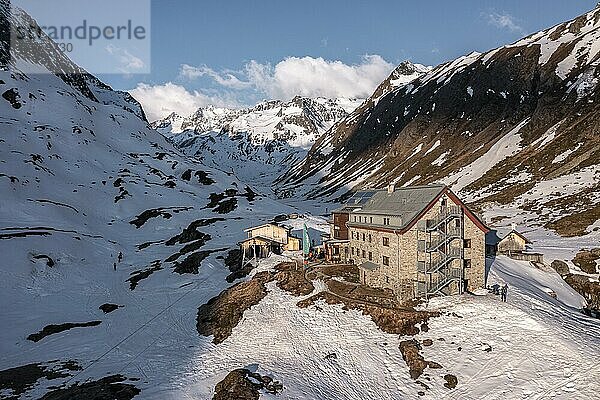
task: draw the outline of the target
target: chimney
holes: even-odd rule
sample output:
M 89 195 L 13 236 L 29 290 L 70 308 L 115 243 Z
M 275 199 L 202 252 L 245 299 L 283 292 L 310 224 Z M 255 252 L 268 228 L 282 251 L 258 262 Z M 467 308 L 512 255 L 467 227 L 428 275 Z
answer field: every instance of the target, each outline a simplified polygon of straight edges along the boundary
M 511 225 L 511 229 L 512 231 L 516 231 L 517 226 L 516 223 L 512 223 Z
M 388 193 L 393 193 L 395 190 L 395 185 L 396 184 L 393 183 L 389 184 L 387 189 Z

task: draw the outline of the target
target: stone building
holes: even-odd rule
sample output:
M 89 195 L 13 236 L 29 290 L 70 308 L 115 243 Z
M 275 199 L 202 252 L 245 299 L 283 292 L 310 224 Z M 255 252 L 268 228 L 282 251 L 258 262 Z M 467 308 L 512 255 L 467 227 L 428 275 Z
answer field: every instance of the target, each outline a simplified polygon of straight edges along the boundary
M 360 202 L 360 206 L 349 211 L 347 224 L 349 237 L 350 259 L 359 266 L 361 282 L 367 285 L 392 289 L 401 300 L 440 295 L 458 294 L 484 287 L 486 279 L 485 256 L 487 227 L 446 185 L 437 184 L 433 185 L 396 188 L 392 185 L 386 190 L 359 192 L 355 195 L 366 200 Z M 348 204 L 355 202 L 352 197 Z
M 349 216 L 352 211 L 361 207 L 376 191 L 362 191 L 355 194 L 347 204 L 333 211 L 331 217 L 328 221 L 330 227 L 330 231 L 328 239 L 323 241 L 326 261 L 340 263 L 347 263 L 350 258 L 349 237 L 347 224 L 349 220 Z

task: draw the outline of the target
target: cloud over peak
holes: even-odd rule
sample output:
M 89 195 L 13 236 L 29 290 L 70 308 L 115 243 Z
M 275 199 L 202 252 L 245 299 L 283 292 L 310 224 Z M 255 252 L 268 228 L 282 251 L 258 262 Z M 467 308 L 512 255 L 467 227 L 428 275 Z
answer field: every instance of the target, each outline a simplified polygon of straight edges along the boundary
M 164 84 L 152 86 L 141 82 L 135 89 L 129 91 L 130 94 L 141 103 L 147 116 L 150 121 L 154 121 L 168 116 L 174 112 L 183 116 L 187 116 L 191 114 L 201 107 L 212 105 L 223 107 L 239 107 L 239 105 L 234 99 L 223 96 L 212 96 L 199 91 L 189 91 L 183 86 L 170 82 Z
M 223 106 L 251 105 L 257 99 L 273 99 L 288 100 L 298 95 L 307 97 L 348 98 L 365 98 L 371 95 L 379 84 L 390 75 L 395 66 L 378 55 L 364 55 L 357 64 L 347 64 L 338 60 L 329 60 L 319 57 L 288 57 L 274 65 L 250 60 L 238 70 L 216 70 L 206 65 L 194 66 L 183 64 L 180 69 L 178 79 L 182 84 L 176 84 L 171 82 L 155 86 L 141 84 L 130 92 L 143 106 L 151 120 L 163 118 L 174 112 L 184 115 L 190 115 L 199 107 L 208 105 Z M 189 91 L 183 84 L 187 86 L 201 83 L 208 87 L 199 90 Z
M 286 100 L 298 95 L 310 97 L 323 97 L 334 98 L 338 97 L 357 98 L 366 97 L 372 94 L 375 89 L 394 69 L 394 65 L 388 62 L 378 55 L 368 55 L 363 57 L 359 64 L 349 65 L 339 61 L 330 61 L 322 58 L 304 57 L 289 57 L 273 66 L 252 61 L 245 66 L 245 76 L 251 85 L 269 97 Z
M 522 34 L 526 33 L 525 29 L 521 26 L 520 26 L 515 17 L 505 12 L 501 13 L 492 12 L 485 15 L 487 19 L 489 24 L 498 28 L 502 29 L 506 29 L 512 32 Z

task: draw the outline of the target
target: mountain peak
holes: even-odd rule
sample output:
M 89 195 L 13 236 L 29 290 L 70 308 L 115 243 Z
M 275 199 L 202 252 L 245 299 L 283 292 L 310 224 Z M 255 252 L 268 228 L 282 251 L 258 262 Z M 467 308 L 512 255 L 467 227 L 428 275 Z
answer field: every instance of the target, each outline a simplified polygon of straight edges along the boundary
M 405 60 L 398 65 L 393 72 L 393 74 L 402 75 L 412 75 L 416 73 L 420 73 L 429 71 L 432 67 L 427 67 L 421 64 L 414 63 L 408 60 Z

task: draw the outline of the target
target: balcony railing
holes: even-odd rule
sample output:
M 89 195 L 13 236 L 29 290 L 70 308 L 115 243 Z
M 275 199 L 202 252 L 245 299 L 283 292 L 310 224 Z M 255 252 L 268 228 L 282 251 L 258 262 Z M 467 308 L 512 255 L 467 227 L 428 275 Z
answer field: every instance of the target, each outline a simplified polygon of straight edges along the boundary
M 450 219 L 462 216 L 461 215 L 461 208 L 458 206 L 446 206 L 441 209 L 439 215 L 435 218 L 427 220 L 426 225 L 426 231 L 433 231 L 437 230 L 439 226 L 446 222 Z
M 448 244 L 455 239 L 459 239 L 462 235 L 461 229 L 454 227 L 447 230 L 438 238 L 428 243 L 425 250 L 428 252 L 433 252 L 437 250 L 444 245 Z
M 460 248 L 450 247 L 447 252 L 438 252 L 440 258 L 430 263 L 426 263 L 426 273 L 435 273 L 447 265 L 454 260 L 462 258 L 462 249 Z
M 462 270 L 454 268 L 450 268 L 444 275 L 440 275 L 437 279 L 435 279 L 428 285 L 428 289 L 427 291 L 430 296 L 437 293 L 454 281 L 459 281 L 462 277 Z

